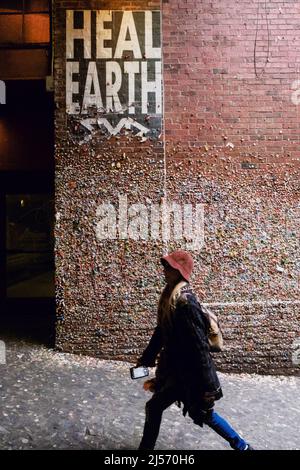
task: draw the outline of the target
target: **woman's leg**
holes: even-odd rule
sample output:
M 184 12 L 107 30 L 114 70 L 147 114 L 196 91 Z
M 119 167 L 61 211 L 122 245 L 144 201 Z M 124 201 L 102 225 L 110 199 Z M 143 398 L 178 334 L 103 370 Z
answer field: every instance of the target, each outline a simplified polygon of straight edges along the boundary
M 245 450 L 249 447 L 250 451 L 250 446 L 230 425 L 226 420 L 219 415 L 213 410 L 214 402 L 200 402 L 196 406 L 194 405 L 189 411 L 189 416 L 193 419 L 194 423 L 199 425 L 202 427 L 204 423 L 211 428 L 228 442 L 233 449 L 238 450 Z
M 146 416 L 144 428 L 143 435 L 139 448 L 139 450 L 152 450 L 154 449 L 159 432 L 163 411 L 167 408 L 178 399 L 176 389 L 171 387 L 164 390 L 154 393 L 153 397 L 146 403 Z
M 207 414 L 203 422 L 206 424 L 226 440 L 227 440 L 232 448 L 236 450 L 245 450 L 248 445 L 246 441 L 242 439 L 242 438 L 229 424 L 225 419 L 212 410 L 212 412 Z

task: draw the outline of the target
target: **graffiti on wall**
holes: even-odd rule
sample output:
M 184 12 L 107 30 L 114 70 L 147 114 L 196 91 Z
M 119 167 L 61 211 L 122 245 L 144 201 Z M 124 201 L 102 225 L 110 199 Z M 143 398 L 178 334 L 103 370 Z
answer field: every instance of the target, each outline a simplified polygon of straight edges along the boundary
M 109 135 L 115 135 L 128 128 L 142 138 L 152 137 L 157 138 L 161 131 L 162 103 L 161 23 L 160 11 L 149 11 L 73 10 L 66 10 L 66 111 L 70 115 L 80 119 L 80 124 L 92 133 L 96 126 L 104 128 Z

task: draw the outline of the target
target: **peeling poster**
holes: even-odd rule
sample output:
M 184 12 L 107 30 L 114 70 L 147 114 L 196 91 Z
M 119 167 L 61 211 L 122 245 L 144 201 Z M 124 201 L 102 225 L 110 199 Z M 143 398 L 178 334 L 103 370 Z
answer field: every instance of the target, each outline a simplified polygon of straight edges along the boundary
M 66 110 L 69 115 L 77 116 L 85 126 L 96 126 L 101 127 L 111 135 L 116 135 L 124 128 L 132 130 L 140 136 L 153 137 L 158 137 L 161 131 L 162 107 L 161 15 L 159 11 L 123 11 L 101 10 L 66 10 Z

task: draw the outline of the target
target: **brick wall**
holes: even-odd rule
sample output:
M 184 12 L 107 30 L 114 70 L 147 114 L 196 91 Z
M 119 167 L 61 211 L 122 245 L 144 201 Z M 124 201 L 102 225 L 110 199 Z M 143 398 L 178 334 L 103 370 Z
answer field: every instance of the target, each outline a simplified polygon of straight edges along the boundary
M 205 205 L 205 247 L 197 258 L 197 265 L 194 283 L 203 301 L 211 304 L 218 314 L 223 326 L 226 343 L 226 352 L 216 357 L 219 368 L 224 370 L 272 373 L 296 373 L 300 370 L 292 362 L 293 346 L 299 335 L 299 235 L 299 107 L 296 103 L 300 61 L 299 2 L 270 2 L 258 2 L 252 2 L 227 0 L 213 3 L 208 1 L 196 2 L 182 0 L 163 2 L 163 14 L 166 152 L 169 197 L 178 201 L 189 199 L 194 203 L 201 202 Z
M 161 5 L 156 1 L 93 1 L 56 1 L 54 16 L 55 46 L 55 93 L 57 106 L 56 119 L 56 210 L 57 214 L 56 231 L 56 289 L 58 321 L 56 342 L 57 347 L 65 351 L 95 355 L 101 357 L 120 359 L 136 357 L 150 335 L 155 317 L 153 309 L 157 294 L 157 283 L 161 285 L 157 279 L 158 257 L 162 249 L 160 241 L 150 243 L 128 239 L 120 240 L 100 240 L 96 237 L 97 209 L 104 202 L 118 206 L 118 195 L 127 195 L 129 205 L 149 201 L 159 203 L 164 193 L 164 146 L 159 133 L 155 133 L 145 140 L 143 136 L 137 136 L 136 130 L 123 130 L 115 136 L 107 134 L 106 130 L 100 129 L 92 135 L 92 139 L 85 143 L 80 142 L 90 135 L 75 122 L 76 116 L 66 116 L 65 80 L 66 56 L 66 9 L 108 9 L 132 11 L 159 10 Z M 151 117 L 159 125 L 159 116 L 152 111 L 150 118 L 144 113 L 142 124 L 147 126 Z M 136 88 L 138 93 L 141 84 L 137 79 Z M 125 115 L 114 114 L 120 119 Z M 78 126 L 83 133 L 77 133 Z M 158 42 L 159 37 L 152 40 Z
M 73 120 L 66 115 L 65 78 L 66 55 L 65 9 L 158 10 L 161 2 L 130 2 L 56 1 L 54 19 L 55 47 L 56 143 L 56 199 L 57 347 L 63 350 L 109 358 L 133 360 L 145 345 L 155 323 L 155 305 L 161 286 L 158 258 L 162 250 L 185 246 L 184 241 L 174 242 L 121 240 L 99 241 L 95 235 L 96 209 L 105 200 L 117 205 L 119 194 L 127 194 L 129 202 L 159 203 L 165 194 L 171 202 L 204 204 L 205 245 L 200 252 L 194 252 L 196 266 L 193 284 L 201 299 L 217 312 L 223 326 L 226 350 L 215 358 L 221 370 L 269 373 L 298 373 L 299 367 L 292 361 L 293 347 L 299 335 L 299 126 L 297 98 L 300 36 L 297 18 L 300 7 L 296 1 L 285 1 L 259 4 L 239 1 L 203 2 L 164 0 L 162 4 L 164 105 L 164 133 L 143 141 L 130 132 L 107 139 L 107 135 L 99 133 L 79 146 Z
M 276 169 L 289 163 L 297 168 L 299 153 L 297 146 L 299 135 L 299 122 L 298 107 L 292 101 L 293 88 L 299 88 L 295 82 L 299 77 L 299 54 L 300 42 L 298 17 L 300 10 L 299 3 L 292 1 L 267 3 L 266 11 L 264 2 L 253 2 L 225 0 L 214 4 L 208 1 L 194 2 L 181 1 L 164 1 L 164 52 L 166 96 L 166 133 L 169 151 L 178 143 L 192 151 L 199 147 L 206 156 L 214 158 L 218 151 L 209 148 L 215 145 L 224 149 L 224 144 L 233 143 L 234 147 L 230 153 L 232 159 L 226 159 L 228 167 L 236 165 L 236 170 L 240 169 L 243 162 L 252 162 L 263 171 Z M 211 160 L 202 164 L 211 171 Z

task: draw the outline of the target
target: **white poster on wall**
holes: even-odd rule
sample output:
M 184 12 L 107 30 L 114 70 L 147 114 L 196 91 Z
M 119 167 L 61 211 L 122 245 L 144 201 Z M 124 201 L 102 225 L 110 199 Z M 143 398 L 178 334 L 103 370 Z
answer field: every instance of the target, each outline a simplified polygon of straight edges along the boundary
M 140 136 L 150 136 L 156 139 L 161 131 L 162 103 L 162 63 L 161 40 L 161 18 L 160 11 L 123 11 L 101 10 L 66 10 L 66 110 L 69 115 L 80 117 L 82 125 L 91 130 L 96 125 L 104 127 L 110 135 L 116 135 L 124 129 L 132 129 Z

